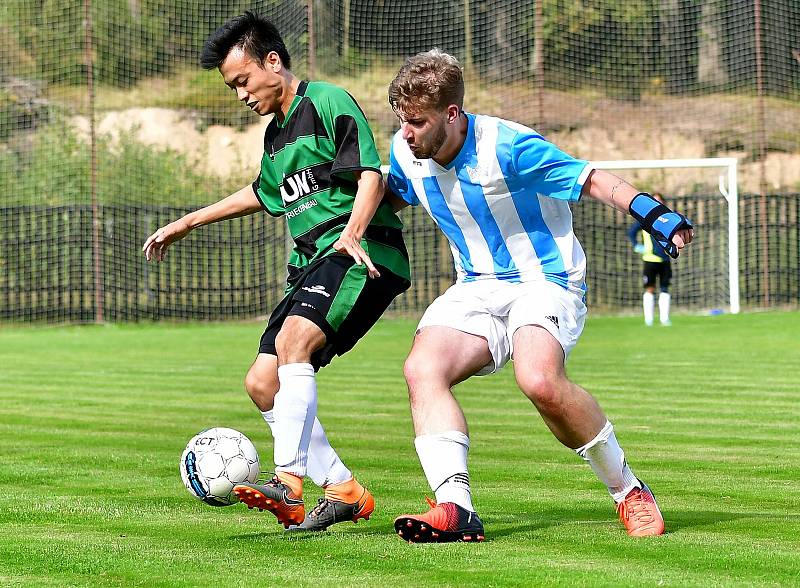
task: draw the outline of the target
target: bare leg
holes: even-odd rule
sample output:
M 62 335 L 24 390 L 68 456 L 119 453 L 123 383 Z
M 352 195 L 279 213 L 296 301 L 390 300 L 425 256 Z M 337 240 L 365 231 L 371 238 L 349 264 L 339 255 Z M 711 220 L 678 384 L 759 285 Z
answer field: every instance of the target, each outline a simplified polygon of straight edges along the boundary
M 408 384 L 412 416 L 416 435 L 415 446 L 426 477 L 438 503 L 453 503 L 468 512 L 474 512 L 467 465 L 467 457 L 470 443 L 466 421 L 463 412 L 451 391 L 452 386 L 478 372 L 492 360 L 486 340 L 448 327 L 430 326 L 419 332 L 403 369 Z
M 569 448 L 576 449 L 591 441 L 605 425 L 607 419 L 597 402 L 588 392 L 568 379 L 565 372 L 563 349 L 550 333 L 538 326 L 527 326 L 519 328 L 514 335 L 514 369 L 517 382 L 523 392 L 534 404 L 547 425 L 560 442 Z
M 407 381 L 414 429 L 417 436 L 452 430 L 467 434 L 467 424 L 463 413 L 451 390 L 453 386 L 481 370 L 492 359 L 486 342 L 483 338 L 446 327 L 430 326 L 418 333 L 404 367 L 404 374 Z
M 245 388 L 253 402 L 261 412 L 271 411 L 274 405 L 274 398 L 278 391 L 279 387 L 277 368 L 277 357 L 269 354 L 260 353 L 250 368 L 245 378 Z
M 517 381 L 525 395 L 533 402 L 547 425 L 560 442 L 588 461 L 615 501 L 620 502 L 633 488 L 641 485 L 625 461 L 624 453 L 617 442 L 612 426 L 594 398 L 584 389 L 570 381 L 565 375 L 563 350 L 558 342 L 545 330 L 536 326 L 527 326 L 518 329 L 514 336 L 514 364 Z

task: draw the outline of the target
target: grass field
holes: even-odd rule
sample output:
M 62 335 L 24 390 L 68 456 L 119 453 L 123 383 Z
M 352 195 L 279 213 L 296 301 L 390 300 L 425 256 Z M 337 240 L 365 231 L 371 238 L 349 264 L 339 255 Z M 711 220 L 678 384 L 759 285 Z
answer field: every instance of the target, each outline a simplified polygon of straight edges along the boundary
M 554 440 L 530 405 L 515 388 L 511 371 L 466 382 L 456 391 L 470 421 L 473 446 L 470 456 L 475 503 L 485 523 L 487 539 L 483 544 L 408 545 L 393 534 L 392 522 L 397 513 L 422 511 L 427 487 L 415 454 L 401 366 L 415 325 L 410 320 L 385 320 L 351 353 L 320 373 L 320 417 L 340 455 L 375 495 L 379 506 L 369 523 L 342 524 L 325 534 L 286 538 L 272 516 L 237 506 L 214 509 L 191 498 L 180 482 L 177 463 L 185 442 L 200 429 L 220 425 L 240 429 L 256 442 L 266 468 L 271 461 L 271 439 L 240 384 L 262 331 L 262 324 L 150 325 L 0 328 L 0 585 L 5 586 L 539 586 L 786 586 L 800 582 L 800 312 L 716 317 L 676 316 L 672 329 L 644 329 L 638 317 L 591 319 L 569 363 L 570 377 L 593 392 L 611 418 L 634 471 L 654 489 L 667 522 L 664 537 L 630 540 L 616 519 L 610 500 L 588 466 Z M 309 482 L 305 495 L 312 504 L 319 493 Z

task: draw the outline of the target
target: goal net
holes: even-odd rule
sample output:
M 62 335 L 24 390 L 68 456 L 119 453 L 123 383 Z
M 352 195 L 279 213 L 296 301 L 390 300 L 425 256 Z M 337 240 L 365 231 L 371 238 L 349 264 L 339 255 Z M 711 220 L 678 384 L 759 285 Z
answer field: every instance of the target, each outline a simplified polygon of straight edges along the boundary
M 592 161 L 596 169 L 604 169 L 618 174 L 636 184 L 658 185 L 668 176 L 678 174 L 686 182 L 687 176 L 705 184 L 716 179 L 718 190 L 714 193 L 683 195 L 664 194 L 665 201 L 672 208 L 685 214 L 693 224 L 696 239 L 677 259 L 671 261 L 673 275 L 670 290 L 675 308 L 682 309 L 738 313 L 740 306 L 737 161 L 734 157 L 700 159 Z M 632 252 L 630 243 L 626 237 L 627 229 L 635 222 L 627 215 L 595 203 L 584 201 L 574 208 L 576 233 L 587 252 L 587 280 L 590 288 L 586 298 L 595 306 L 614 308 L 639 308 L 641 304 L 641 288 L 631 288 L 633 274 L 639 279 L 642 273 L 642 257 Z
M 261 214 L 199 229 L 171 250 L 165 263 L 147 265 L 138 249 L 149 233 L 178 215 L 214 201 L 252 181 L 258 172 L 266 122 L 237 102 L 216 71 L 201 71 L 197 61 L 206 36 L 229 18 L 251 8 L 271 18 L 280 29 L 292 57 L 292 70 L 301 78 L 327 80 L 347 88 L 365 110 L 384 162 L 397 122 L 387 103 L 387 86 L 406 56 L 436 46 L 457 56 L 466 69 L 468 110 L 503 117 L 533 127 L 568 153 L 590 161 L 731 158 L 737 160 L 740 235 L 748 235 L 738 266 L 740 305 L 798 304 L 798 192 L 800 188 L 800 14 L 793 0 L 774 0 L 757 5 L 746 0 L 695 2 L 515 0 L 1 0 L 0 5 L 0 320 L 103 321 L 170 318 L 205 319 L 260 316 L 268 312 L 283 291 L 287 237 L 284 224 Z M 635 184 L 641 189 L 661 191 L 699 226 L 697 242 L 676 264 L 675 303 L 685 308 L 733 308 L 735 265 L 731 252 L 730 193 L 735 183 L 726 182 L 727 198 L 718 191 L 717 170 L 707 169 L 708 177 L 659 169 Z M 628 220 L 587 202 L 575 207 L 576 229 L 590 256 L 590 301 L 613 312 L 637 306 L 638 268 L 622 234 L 603 252 L 609 227 L 620 231 Z M 453 279 L 450 255 L 435 227 L 416 210 L 403 213 L 414 272 L 414 289 L 396 301 L 395 310 L 415 315 Z

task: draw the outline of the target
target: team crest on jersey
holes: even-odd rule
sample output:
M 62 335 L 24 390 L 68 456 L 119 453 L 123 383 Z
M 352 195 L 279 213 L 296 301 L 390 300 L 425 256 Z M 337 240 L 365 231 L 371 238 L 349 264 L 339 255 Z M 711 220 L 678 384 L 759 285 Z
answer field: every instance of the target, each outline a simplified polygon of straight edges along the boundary
M 311 169 L 309 168 L 284 177 L 280 187 L 282 199 L 285 205 L 288 205 L 303 197 L 319 190 L 319 186 Z
M 471 181 L 475 182 L 479 182 L 483 174 L 484 176 L 484 169 L 478 164 L 473 168 L 466 164 L 465 169 Z

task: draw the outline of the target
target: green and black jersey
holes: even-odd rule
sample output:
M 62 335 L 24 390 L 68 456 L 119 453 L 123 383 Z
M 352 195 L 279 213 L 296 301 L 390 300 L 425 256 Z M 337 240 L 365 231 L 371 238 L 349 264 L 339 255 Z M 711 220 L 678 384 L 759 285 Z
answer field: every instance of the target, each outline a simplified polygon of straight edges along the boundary
M 311 262 L 336 252 L 332 247 L 347 223 L 353 208 L 357 189 L 355 172 L 369 170 L 380 173 L 381 162 L 366 117 L 354 99 L 344 90 L 329 83 L 302 81 L 285 119 L 280 124 L 276 116 L 267 126 L 260 174 L 253 185 L 257 197 L 267 212 L 274 216 L 285 216 L 295 245 L 289 260 L 290 278 Z M 362 245 L 372 261 L 405 278 L 410 279 L 408 256 L 402 238 L 402 223 L 389 204 L 384 202 L 378 208 L 365 233 Z

